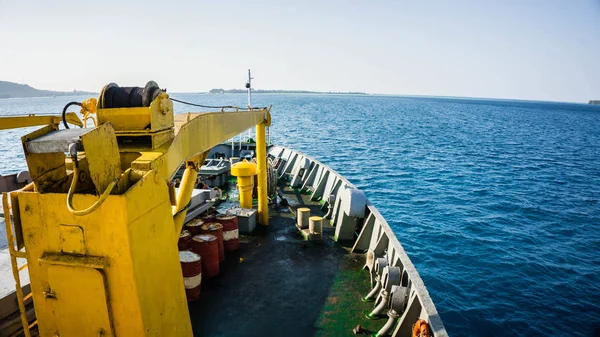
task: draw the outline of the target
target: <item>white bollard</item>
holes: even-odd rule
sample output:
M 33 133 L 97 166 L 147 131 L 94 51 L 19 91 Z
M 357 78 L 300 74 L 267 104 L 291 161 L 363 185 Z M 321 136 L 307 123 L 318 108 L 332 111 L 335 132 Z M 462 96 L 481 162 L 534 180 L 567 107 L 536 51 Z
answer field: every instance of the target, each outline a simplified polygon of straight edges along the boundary
M 310 238 L 311 240 L 322 241 L 322 226 L 323 218 L 318 216 L 313 216 L 309 218 L 309 232 Z
M 307 229 L 309 226 L 310 208 L 306 208 L 302 207 L 304 208 L 298 208 L 297 211 L 297 227 L 302 230 L 303 229 Z

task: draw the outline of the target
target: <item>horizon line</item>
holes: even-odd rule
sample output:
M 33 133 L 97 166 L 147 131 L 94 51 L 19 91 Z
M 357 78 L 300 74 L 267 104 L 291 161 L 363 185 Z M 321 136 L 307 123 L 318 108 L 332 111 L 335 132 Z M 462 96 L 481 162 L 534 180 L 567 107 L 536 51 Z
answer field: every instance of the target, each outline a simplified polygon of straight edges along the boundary
M 293 90 L 285 89 L 253 89 L 253 90 L 298 91 L 307 91 L 304 93 L 289 93 L 292 94 L 340 94 L 362 96 L 389 96 L 413 98 L 434 98 L 457 99 L 467 99 L 490 100 L 515 101 L 532 102 L 546 102 L 555 103 L 578 104 L 583 104 L 587 105 L 590 103 L 583 101 L 570 101 L 548 100 L 517 98 L 495 97 L 469 96 L 434 95 L 426 94 L 408 94 L 386 93 L 375 93 L 356 91 L 318 91 L 291 89 Z M 216 94 L 212 94 L 207 91 L 172 91 L 173 94 L 203 94 L 218 95 Z M 258 94 L 287 94 L 285 93 L 255 92 Z M 247 94 L 245 93 L 225 93 L 228 94 Z M 244 90 L 242 89 L 224 89 L 227 90 Z
M 429 94 L 410 94 L 388 93 L 378 93 L 358 91 L 318 91 L 302 89 L 261 89 L 253 88 L 253 90 L 278 91 L 304 91 L 304 93 L 294 93 L 297 94 L 334 94 L 357 95 L 386 96 L 421 98 L 436 98 L 459 99 L 501 100 L 508 101 L 541 102 L 562 103 L 573 104 L 589 104 L 589 100 L 595 100 L 595 98 L 591 98 L 587 101 L 569 101 L 547 100 L 520 98 L 494 97 L 470 96 L 435 95 Z M 24 83 L 13 82 L 5 80 L 0 80 L 1 81 L 22 85 L 26 85 L 36 90 L 53 91 L 62 93 L 81 92 L 99 94 L 99 92 L 76 89 L 73 91 L 65 91 L 49 89 L 39 89 L 28 84 Z M 210 94 L 209 91 L 172 91 L 172 93 L 181 94 Z M 256 94 L 286 94 L 284 93 L 267 93 L 256 92 Z M 49 97 L 47 96 L 23 97 L 24 98 L 30 98 Z M 237 89 L 234 88 L 225 90 L 243 90 L 246 88 Z M 246 93 L 238 93 L 242 95 Z

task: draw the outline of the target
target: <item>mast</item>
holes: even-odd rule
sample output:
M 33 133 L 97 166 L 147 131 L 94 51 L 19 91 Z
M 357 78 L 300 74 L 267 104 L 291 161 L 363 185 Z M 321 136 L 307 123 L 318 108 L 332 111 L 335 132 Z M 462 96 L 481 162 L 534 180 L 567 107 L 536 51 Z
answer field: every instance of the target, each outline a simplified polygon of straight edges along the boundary
M 251 71 L 252 70 L 248 69 L 248 83 L 247 81 L 246 86 L 248 93 L 248 109 L 250 109 L 252 108 L 251 101 L 251 91 L 252 89 L 251 84 L 251 80 L 253 79 L 251 76 Z M 246 142 L 250 139 L 252 138 L 252 129 L 251 127 L 248 131 L 248 136 L 246 140 Z M 249 144 L 247 147 L 248 150 L 249 146 Z
M 252 109 L 251 98 L 251 93 L 252 89 L 251 80 L 254 79 L 251 75 L 251 71 L 252 70 L 248 69 L 248 80 L 246 84 L 247 91 L 248 95 L 248 109 L 250 110 Z M 266 128 L 266 140 L 267 144 L 271 144 L 270 129 L 269 125 Z M 248 139 L 252 138 L 252 129 L 248 129 Z M 241 140 L 240 142 L 240 150 L 241 148 Z
M 248 107 L 251 108 L 251 79 L 252 81 L 253 77 L 251 77 L 251 71 L 252 70 L 248 69 L 248 82 L 246 83 L 246 87 L 248 91 Z

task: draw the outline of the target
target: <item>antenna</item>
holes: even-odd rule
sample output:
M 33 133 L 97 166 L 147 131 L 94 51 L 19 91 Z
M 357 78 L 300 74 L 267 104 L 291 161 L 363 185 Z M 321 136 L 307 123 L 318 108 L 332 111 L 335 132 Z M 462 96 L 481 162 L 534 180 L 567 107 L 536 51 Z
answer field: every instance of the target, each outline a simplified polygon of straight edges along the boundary
M 252 88 L 251 81 L 253 78 L 251 75 L 251 71 L 252 70 L 248 69 L 248 80 L 246 84 L 246 87 L 248 91 L 248 108 L 252 110 L 251 98 L 251 94 Z M 266 127 L 266 138 L 267 144 L 271 144 L 270 127 Z M 251 127 L 248 131 L 248 139 L 251 139 L 252 133 L 252 129 Z M 232 151 L 233 149 L 233 142 L 232 144 Z M 241 148 L 241 142 L 240 144 L 240 150 Z
M 252 70 L 248 69 L 248 82 L 246 83 L 246 87 L 248 91 L 248 108 L 250 109 L 252 108 L 251 101 L 251 91 L 252 90 L 251 83 L 251 79 L 252 81 L 253 77 L 251 77 L 251 71 Z M 250 128 L 249 130 L 248 128 L 248 133 L 247 140 L 253 139 L 252 138 L 252 128 Z
M 248 69 L 248 82 L 246 83 L 246 87 L 248 91 L 248 107 L 252 108 L 251 101 L 251 91 L 252 90 L 251 83 L 251 79 L 252 81 L 253 77 L 251 77 L 251 71 L 252 70 Z

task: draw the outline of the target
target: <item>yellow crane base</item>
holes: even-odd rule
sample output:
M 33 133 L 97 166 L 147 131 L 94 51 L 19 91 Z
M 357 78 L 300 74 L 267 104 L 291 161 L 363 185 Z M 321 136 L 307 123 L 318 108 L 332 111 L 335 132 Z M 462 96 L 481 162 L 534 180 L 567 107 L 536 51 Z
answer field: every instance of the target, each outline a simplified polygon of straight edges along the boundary
M 268 220 L 266 188 L 266 145 L 263 129 L 270 124 L 270 108 L 173 115 L 172 101 L 152 80 L 145 87 L 153 90 L 151 95 L 142 94 L 142 106 L 123 108 L 112 99 L 128 92 L 113 84 L 103 89 L 99 100 L 91 99 L 81 103 L 84 121 L 96 112 L 98 124 L 95 128 L 60 130 L 58 124 L 63 118 L 30 116 L 24 119 L 2 119 L 10 127 L 49 124 L 22 137 L 26 160 L 33 182 L 28 188 L 17 192 L 14 227 L 18 237 L 23 237 L 40 336 L 46 337 L 85 336 L 192 336 L 192 332 L 177 244 L 199 167 L 212 147 L 256 125 L 257 137 L 259 203 L 258 212 L 262 224 L 266 225 Z M 186 171 L 177 197 L 172 192 L 172 178 L 182 162 L 186 162 Z M 72 115 L 66 114 L 66 121 L 74 119 Z M 152 98 L 149 105 L 143 101 Z
M 151 170 L 123 195 L 110 195 L 97 210 L 85 216 L 74 216 L 65 207 L 67 195 L 63 193 L 18 192 L 18 198 L 24 242 L 27 249 L 30 278 L 40 336 L 46 337 L 61 336 L 192 336 L 191 326 L 180 265 L 177 246 L 178 234 L 173 230 L 174 224 L 168 188 L 163 179 Z M 86 194 L 75 194 L 72 204 L 79 209 L 88 207 L 97 200 L 97 196 Z

